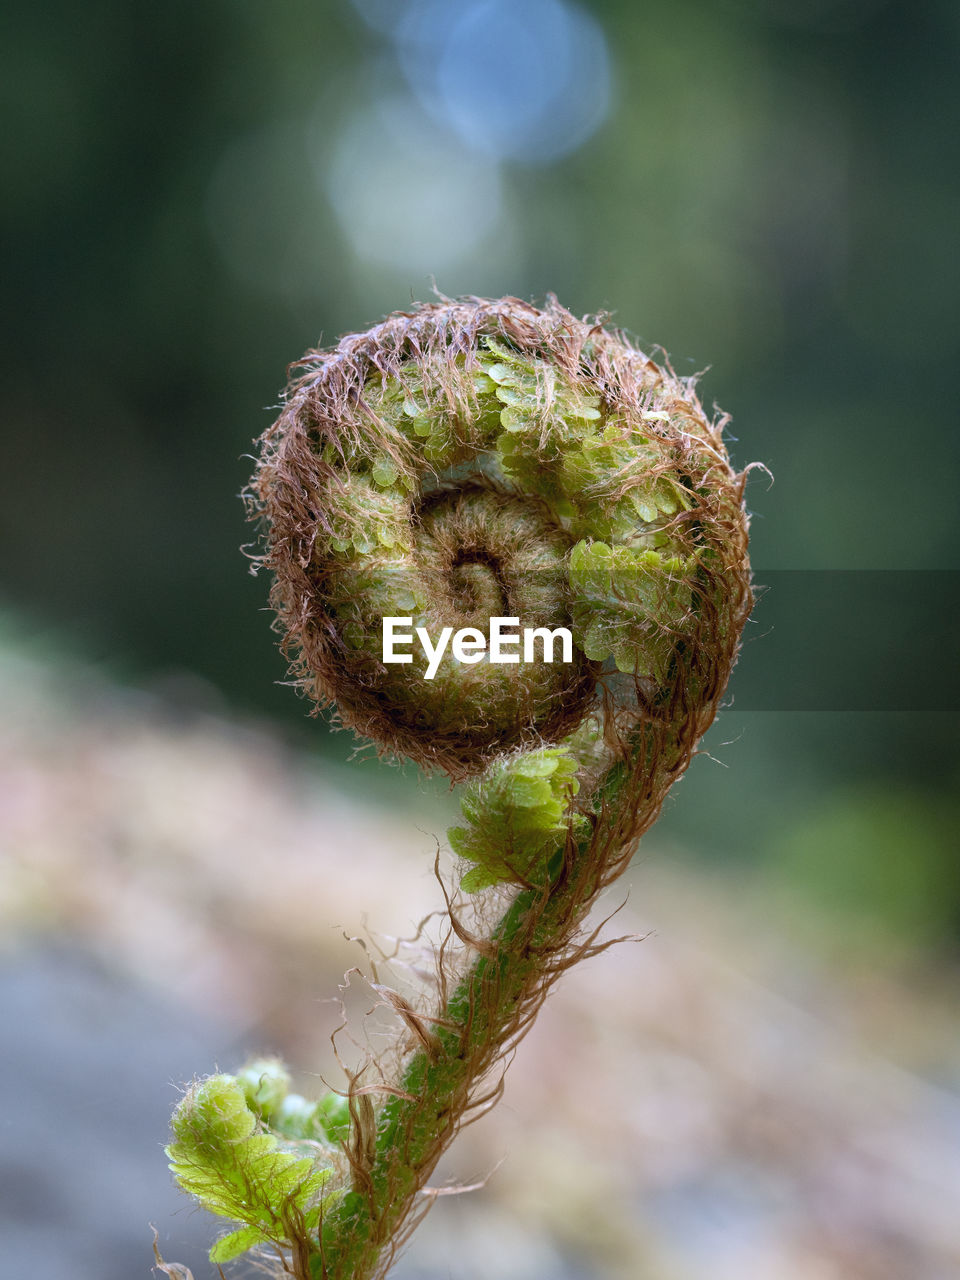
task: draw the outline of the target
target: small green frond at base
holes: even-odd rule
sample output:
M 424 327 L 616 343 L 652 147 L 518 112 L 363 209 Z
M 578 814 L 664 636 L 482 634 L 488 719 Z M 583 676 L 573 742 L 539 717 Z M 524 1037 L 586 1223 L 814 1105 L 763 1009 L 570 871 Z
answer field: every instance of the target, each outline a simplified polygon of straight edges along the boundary
M 266 1241 L 288 1247 L 293 1233 L 315 1232 L 320 1216 L 322 1187 L 332 1177 L 332 1169 L 318 1166 L 313 1158 L 285 1149 L 275 1134 L 262 1128 L 259 1118 L 247 1102 L 251 1081 L 220 1073 L 193 1085 L 175 1111 L 172 1123 L 175 1140 L 166 1149 L 172 1172 L 182 1189 L 195 1197 L 206 1210 L 245 1225 L 216 1244 L 214 1261 L 222 1261 Z

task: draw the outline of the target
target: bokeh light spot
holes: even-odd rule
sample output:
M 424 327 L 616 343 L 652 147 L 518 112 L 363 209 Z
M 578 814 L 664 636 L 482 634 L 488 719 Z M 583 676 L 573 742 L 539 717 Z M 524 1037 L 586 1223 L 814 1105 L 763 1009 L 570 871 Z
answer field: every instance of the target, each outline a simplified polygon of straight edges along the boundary
M 469 252 L 497 225 L 501 211 L 501 183 L 496 163 L 464 149 L 454 138 L 431 122 L 416 105 L 401 98 L 383 99 L 345 124 L 322 180 L 341 227 L 359 258 L 411 270 L 430 271 L 445 267 Z
M 611 93 L 609 56 L 603 31 L 587 12 L 564 0 L 525 0 L 521 6 L 509 0 L 471 0 L 455 5 L 445 0 L 423 0 L 404 6 L 402 20 L 365 0 L 355 0 L 364 17 L 393 39 L 409 86 L 433 118 L 456 133 L 471 147 L 491 157 L 533 164 L 549 163 L 576 149 L 594 133 L 608 113 Z

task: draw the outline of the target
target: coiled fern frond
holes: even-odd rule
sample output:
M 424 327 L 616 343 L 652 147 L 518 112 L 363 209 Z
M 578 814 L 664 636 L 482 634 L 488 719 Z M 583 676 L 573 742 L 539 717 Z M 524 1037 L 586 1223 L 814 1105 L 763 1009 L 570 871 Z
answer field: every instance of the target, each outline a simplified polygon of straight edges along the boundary
M 456 961 L 443 951 L 439 1004 L 418 1010 L 396 997 L 410 1042 L 398 1050 L 393 1080 L 379 1090 L 352 1080 L 349 1095 L 312 1104 L 289 1094 L 285 1070 L 274 1061 L 194 1086 L 178 1109 L 171 1155 L 176 1176 L 208 1207 L 241 1223 L 214 1256 L 269 1241 L 297 1277 L 360 1280 L 384 1274 L 417 1215 L 418 1194 L 466 1115 L 484 1103 L 484 1079 L 524 1033 L 559 973 L 599 944 L 580 930 L 594 898 L 620 874 L 717 711 L 751 605 L 743 477 L 732 470 L 721 439 L 722 422 L 706 418 L 690 380 L 680 379 L 598 323 L 578 320 L 551 298 L 542 310 L 509 298 L 439 302 L 396 315 L 298 363 L 282 414 L 266 435 L 249 496 L 267 531 L 263 563 L 273 574 L 272 600 L 293 669 L 310 698 L 380 750 L 464 782 L 464 824 L 448 833 L 469 894 L 488 891 L 501 906 L 485 936 L 450 918 L 465 947 Z M 403 662 L 385 662 L 383 619 L 400 619 L 410 636 L 460 632 L 476 643 L 433 654 L 413 642 Z M 481 643 L 495 617 L 515 620 L 536 642 L 513 661 L 495 662 Z M 569 657 L 559 651 L 559 628 L 573 638 Z

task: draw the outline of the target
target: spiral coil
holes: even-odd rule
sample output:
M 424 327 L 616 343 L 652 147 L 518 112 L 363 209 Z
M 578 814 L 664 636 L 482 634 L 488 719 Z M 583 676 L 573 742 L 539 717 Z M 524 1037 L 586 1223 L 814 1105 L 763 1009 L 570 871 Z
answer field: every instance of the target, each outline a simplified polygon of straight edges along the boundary
M 391 316 L 380 325 L 299 361 L 282 415 L 266 435 L 250 495 L 269 528 L 264 564 L 274 572 L 273 598 L 295 673 L 318 705 L 335 704 L 340 721 L 388 752 L 462 778 L 482 770 L 503 753 L 562 743 L 589 721 L 613 754 L 630 734 L 630 722 L 683 695 L 696 739 L 725 684 L 750 602 L 742 480 L 730 467 L 721 439 L 721 425 L 707 420 L 691 386 L 637 351 L 622 336 L 572 316 L 553 299 L 542 309 L 508 298 L 436 303 Z M 424 679 L 425 658 L 414 649 L 411 664 L 390 667 L 382 661 L 382 619 L 402 615 L 428 630 L 486 626 L 492 615 L 518 617 L 521 626 L 570 627 L 576 646 L 572 663 L 462 664 L 446 653 L 433 680 Z

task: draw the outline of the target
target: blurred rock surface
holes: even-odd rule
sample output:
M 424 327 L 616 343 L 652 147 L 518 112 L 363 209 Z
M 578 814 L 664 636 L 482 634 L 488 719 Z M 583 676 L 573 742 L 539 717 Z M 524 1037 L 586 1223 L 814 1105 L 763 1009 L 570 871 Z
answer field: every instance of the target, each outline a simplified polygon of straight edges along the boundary
M 297 758 L 264 728 L 234 723 L 224 714 L 171 715 L 161 702 L 9 651 L 0 662 L 5 717 L 0 730 L 0 922 L 7 945 L 0 964 L 1 1086 L 5 1100 L 0 1177 L 4 1258 L 14 1273 L 57 1280 L 118 1280 L 150 1272 L 150 1221 L 157 1223 L 165 1256 L 210 1275 L 202 1253 L 217 1227 L 174 1193 L 160 1152 L 176 1083 L 257 1050 L 281 1051 L 299 1069 L 304 1091 L 343 1080 L 328 1038 L 339 1022 L 337 987 L 346 968 L 374 960 L 387 932 L 406 935 L 442 901 L 431 868 L 450 805 L 409 778 L 407 800 L 375 770 L 340 771 Z M 764 903 L 647 852 L 630 877 L 643 910 L 628 903 L 608 931 L 651 933 L 641 944 L 622 944 L 566 974 L 512 1063 L 504 1101 L 492 1115 L 464 1133 L 433 1179 L 438 1187 L 489 1179 L 483 1190 L 440 1199 L 395 1270 L 398 1280 L 753 1280 L 948 1280 L 960 1273 L 960 1104 L 955 1087 L 960 1059 L 948 989 L 878 968 L 870 982 L 796 946 Z M 356 975 L 344 995 L 352 1032 L 362 1038 L 363 1016 L 376 1002 Z M 918 1028 L 917 1070 L 903 1027 Z M 381 1010 L 367 1025 L 376 1037 L 386 1024 Z

